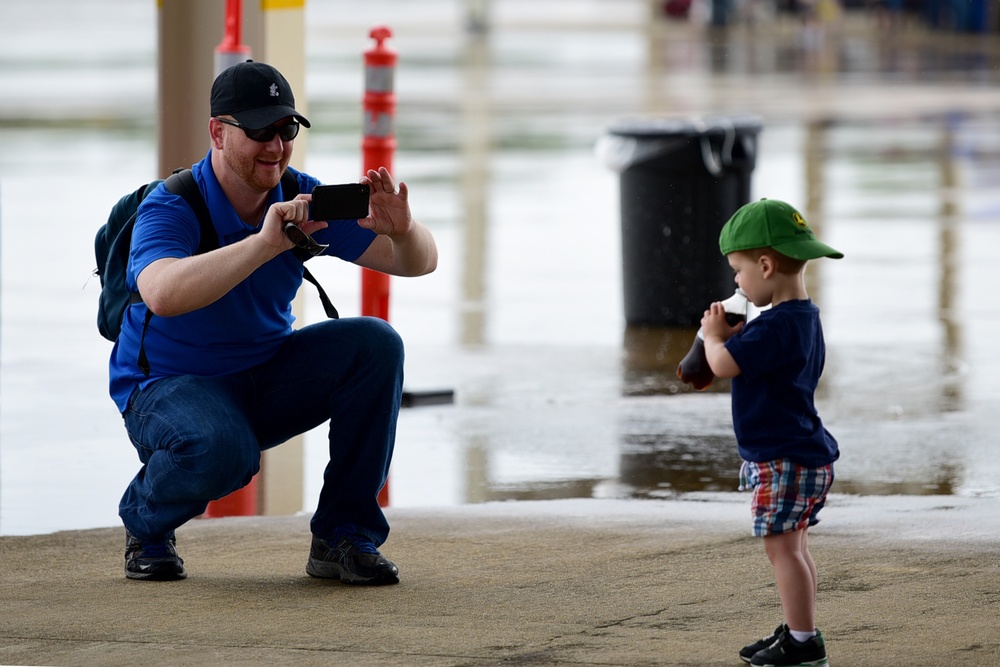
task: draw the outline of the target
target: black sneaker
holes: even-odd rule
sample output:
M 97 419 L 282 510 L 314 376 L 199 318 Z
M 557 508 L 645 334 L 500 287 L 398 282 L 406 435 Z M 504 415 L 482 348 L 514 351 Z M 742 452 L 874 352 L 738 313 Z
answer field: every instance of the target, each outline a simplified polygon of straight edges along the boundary
M 319 578 L 338 579 L 345 583 L 367 585 L 385 585 L 398 583 L 398 568 L 389 560 L 382 556 L 371 540 L 357 533 L 337 537 L 333 546 L 327 541 L 314 536 L 306 569 L 308 575 Z
M 182 560 L 177 554 L 174 538 L 162 543 L 143 543 L 126 530 L 125 565 L 125 576 L 130 579 L 158 581 L 168 581 L 184 579 L 187 575 Z
M 829 665 L 822 634 L 818 632 L 815 636 L 804 642 L 798 642 L 791 635 L 789 631 L 784 630 L 776 642 L 769 647 L 762 650 L 755 654 L 749 664 L 758 667 L 819 667 Z
M 765 637 L 742 648 L 739 652 L 740 659 L 749 664 L 753 656 L 758 652 L 769 647 L 777 641 L 782 633 L 788 627 L 784 624 L 780 624 L 770 636 Z

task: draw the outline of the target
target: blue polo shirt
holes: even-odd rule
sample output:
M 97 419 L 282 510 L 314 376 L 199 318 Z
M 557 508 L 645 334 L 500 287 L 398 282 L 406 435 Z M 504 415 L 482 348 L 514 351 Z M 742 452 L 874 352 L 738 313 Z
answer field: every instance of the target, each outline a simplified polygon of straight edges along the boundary
M 726 348 L 740 368 L 740 375 L 733 378 L 731 391 L 734 428 L 740 456 L 745 460 L 760 463 L 785 458 L 807 467 L 822 467 L 839 458 L 838 444 L 832 435 L 825 429 L 814 405 L 814 394 L 825 363 L 825 344 L 818 309 L 810 299 L 784 302 L 764 311 L 726 342 Z
M 204 308 L 174 317 L 152 317 L 142 343 L 152 371 L 147 379 L 138 367 L 139 346 L 146 312 L 145 304 L 135 304 L 126 309 L 121 331 L 110 359 L 110 394 L 121 412 L 125 411 L 132 391 L 164 377 L 183 375 L 222 376 L 244 371 L 270 359 L 293 330 L 292 302 L 302 282 L 304 264 L 290 252 L 284 252 L 265 264 L 220 299 Z M 151 263 L 162 258 L 183 258 L 195 254 L 200 240 L 199 221 L 182 197 L 170 193 L 161 185 L 141 203 L 133 233 L 126 281 L 130 290 L 137 291 L 136 276 Z M 192 167 L 192 174 L 206 202 L 218 234 L 220 248 L 259 232 L 259 226 L 244 224 L 230 204 L 212 170 L 210 154 Z M 358 226 L 356 220 L 339 220 L 312 235 L 321 243 L 330 244 L 324 254 L 354 262 L 369 246 L 376 234 Z M 311 176 L 288 168 L 297 176 L 300 192 L 309 193 L 320 182 Z M 280 185 L 269 193 L 268 204 L 284 200 Z

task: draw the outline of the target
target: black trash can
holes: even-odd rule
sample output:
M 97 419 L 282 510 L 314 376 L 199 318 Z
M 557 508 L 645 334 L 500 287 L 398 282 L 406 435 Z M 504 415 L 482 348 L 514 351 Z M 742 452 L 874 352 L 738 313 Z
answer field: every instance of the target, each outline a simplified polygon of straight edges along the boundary
M 624 302 L 625 318 L 629 326 L 697 326 L 708 303 L 730 296 L 735 288 L 731 269 L 719 251 L 718 238 L 724 224 L 738 208 L 750 201 L 750 176 L 755 166 L 758 136 L 763 122 L 754 115 L 685 119 L 656 119 L 624 120 L 613 124 L 600 142 L 599 151 L 608 166 L 620 172 L 620 193 Z

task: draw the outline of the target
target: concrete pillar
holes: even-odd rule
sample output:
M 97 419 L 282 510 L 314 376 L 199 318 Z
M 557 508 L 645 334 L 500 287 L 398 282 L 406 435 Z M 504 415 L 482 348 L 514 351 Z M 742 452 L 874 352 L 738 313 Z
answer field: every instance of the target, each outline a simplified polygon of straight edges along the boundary
M 189 166 L 204 157 L 209 148 L 208 121 L 210 110 L 210 90 L 214 79 L 213 64 L 215 47 L 223 36 L 224 0 L 158 0 L 159 15 L 158 26 L 158 178 L 164 178 L 177 168 Z

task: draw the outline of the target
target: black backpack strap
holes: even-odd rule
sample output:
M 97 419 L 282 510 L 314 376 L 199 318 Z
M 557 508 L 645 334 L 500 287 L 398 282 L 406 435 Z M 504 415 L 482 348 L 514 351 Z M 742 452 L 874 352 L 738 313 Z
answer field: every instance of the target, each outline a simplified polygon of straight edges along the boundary
M 144 339 L 151 319 L 153 314 L 151 310 L 147 307 L 144 319 L 143 329 L 141 334 L 138 359 L 138 367 L 143 373 L 145 377 L 149 377 L 151 369 L 147 356 L 144 349 Z
M 308 281 L 314 285 L 317 290 L 326 314 L 331 319 L 339 319 L 339 313 L 321 285 L 308 269 L 304 267 L 303 279 Z
M 190 169 L 178 169 L 164 181 L 164 186 L 168 191 L 183 198 L 195 214 L 198 220 L 200 228 L 200 239 L 198 248 L 195 254 L 202 254 L 219 247 L 218 236 L 205 200 L 199 189 Z

